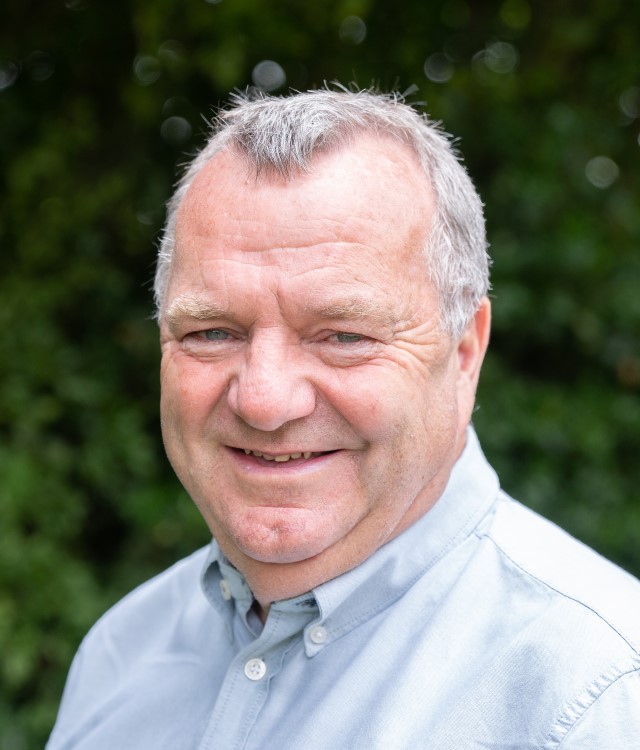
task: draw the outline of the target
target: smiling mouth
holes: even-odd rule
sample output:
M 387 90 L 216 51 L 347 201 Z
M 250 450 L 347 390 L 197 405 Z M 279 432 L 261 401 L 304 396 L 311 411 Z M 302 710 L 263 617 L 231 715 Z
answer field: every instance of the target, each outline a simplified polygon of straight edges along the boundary
M 239 452 L 268 462 L 281 463 L 287 463 L 291 461 L 305 461 L 336 452 L 335 450 L 315 452 L 307 451 L 282 454 L 271 454 L 264 452 L 248 449 L 233 449 Z

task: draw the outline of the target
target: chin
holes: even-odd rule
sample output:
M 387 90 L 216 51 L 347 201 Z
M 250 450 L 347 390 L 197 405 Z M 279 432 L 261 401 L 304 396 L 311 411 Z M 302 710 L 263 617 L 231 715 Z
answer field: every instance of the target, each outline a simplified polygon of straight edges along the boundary
M 334 543 L 335 539 L 327 538 L 326 533 L 320 534 L 308 528 L 308 524 L 288 524 L 279 523 L 277 524 L 252 524 L 251 528 L 235 529 L 235 533 L 231 535 L 233 546 L 237 549 L 246 557 L 258 562 L 276 564 L 288 564 L 301 562 L 315 557 L 323 552 Z
M 236 540 L 236 547 L 247 557 L 257 562 L 272 564 L 289 564 L 302 562 L 317 556 L 330 546 L 330 542 L 322 542 L 318 540 L 310 540 L 303 538 L 296 534 L 289 534 L 279 529 L 276 534 L 270 534 L 268 539 L 263 538 L 259 540 L 253 538 L 241 540 Z
M 270 565 L 294 565 L 303 562 L 316 556 L 315 554 L 309 554 L 305 551 L 296 548 L 292 549 L 274 550 L 273 551 L 258 549 L 260 550 L 248 549 L 244 551 L 245 556 L 250 558 L 255 562 Z

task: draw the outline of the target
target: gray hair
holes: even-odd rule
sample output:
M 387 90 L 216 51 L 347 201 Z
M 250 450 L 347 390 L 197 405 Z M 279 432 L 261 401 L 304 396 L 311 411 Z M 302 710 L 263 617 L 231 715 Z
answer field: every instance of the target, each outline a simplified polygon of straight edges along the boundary
M 425 249 L 427 273 L 439 293 L 442 327 L 454 340 L 460 337 L 477 310 L 481 300 L 489 288 L 489 266 L 482 203 L 448 136 L 439 125 L 406 104 L 400 95 L 361 91 L 323 89 L 282 97 L 261 95 L 257 98 L 235 95 L 230 108 L 219 112 L 213 123 L 213 130 L 207 143 L 188 166 L 168 204 L 167 219 L 158 254 L 154 290 L 158 316 L 162 311 L 175 243 L 176 216 L 180 205 L 197 174 L 220 150 L 229 149 L 246 158 L 259 174 L 268 170 L 292 180 L 297 173 L 311 171 L 314 154 L 347 147 L 363 131 L 389 137 L 411 148 L 416 154 L 433 190 L 436 205 Z

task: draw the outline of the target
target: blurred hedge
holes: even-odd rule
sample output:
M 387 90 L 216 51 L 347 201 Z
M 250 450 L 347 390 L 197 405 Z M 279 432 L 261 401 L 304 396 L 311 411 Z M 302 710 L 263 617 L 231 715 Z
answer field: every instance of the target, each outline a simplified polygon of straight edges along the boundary
M 0 40 L 0 152 L 3 194 L 0 245 L 0 749 L 41 748 L 53 722 L 66 671 L 77 644 L 92 621 L 127 590 L 207 540 L 206 529 L 167 466 L 159 438 L 156 330 L 149 318 L 153 256 L 167 198 L 179 164 L 202 142 L 206 119 L 232 88 L 254 85 L 277 93 L 316 86 L 333 79 L 407 90 L 460 139 L 460 148 L 485 201 L 494 262 L 494 336 L 479 396 L 475 424 L 506 489 L 637 574 L 640 570 L 640 461 L 640 260 L 639 161 L 640 76 L 637 52 L 640 5 L 604 0 L 559 4 L 549 0 L 504 2 L 340 0 L 310 3 L 249 0 L 15 1 L 5 11 Z

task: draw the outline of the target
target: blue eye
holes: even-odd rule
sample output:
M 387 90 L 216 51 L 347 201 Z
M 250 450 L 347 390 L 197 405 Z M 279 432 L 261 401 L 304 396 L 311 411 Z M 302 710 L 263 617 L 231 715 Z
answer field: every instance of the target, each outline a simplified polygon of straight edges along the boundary
M 336 340 L 340 343 L 356 343 L 361 341 L 365 338 L 363 335 L 355 333 L 338 332 L 335 334 Z
M 202 332 L 205 339 L 209 341 L 222 341 L 228 339 L 229 335 L 227 331 L 220 329 L 209 329 Z

